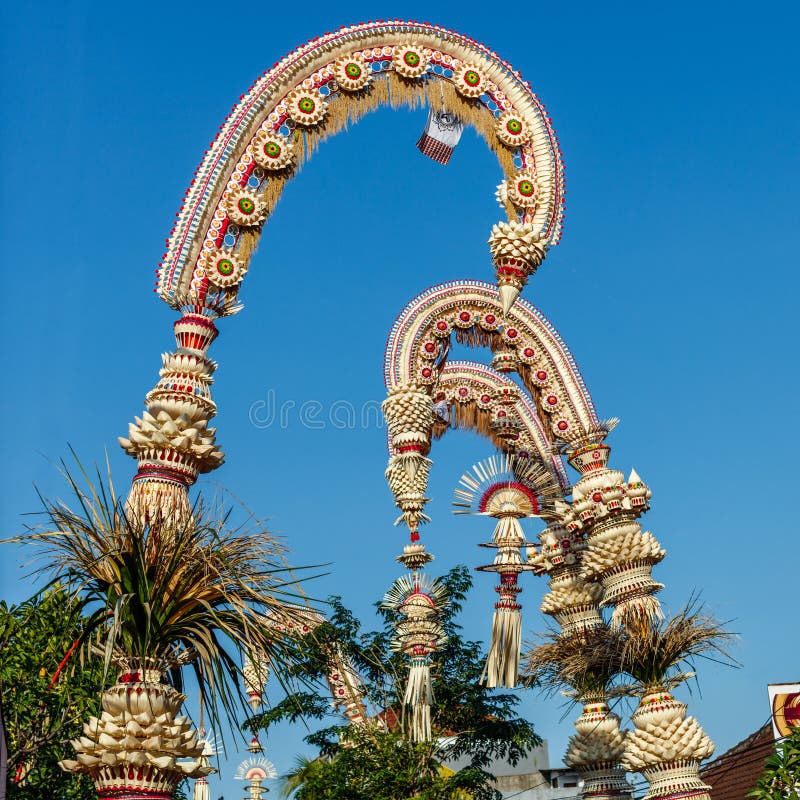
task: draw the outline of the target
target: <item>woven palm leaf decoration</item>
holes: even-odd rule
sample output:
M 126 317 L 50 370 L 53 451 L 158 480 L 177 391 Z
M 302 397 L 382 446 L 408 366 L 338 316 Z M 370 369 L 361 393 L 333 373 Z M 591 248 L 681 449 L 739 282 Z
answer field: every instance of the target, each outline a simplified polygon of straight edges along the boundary
M 245 653 L 242 670 L 242 677 L 249 704 L 255 714 L 263 701 L 264 692 L 269 675 L 269 662 L 265 655 Z
M 496 588 L 499 598 L 495 605 L 490 648 L 482 679 L 490 688 L 501 686 L 511 688 L 517 684 L 521 639 L 521 605 L 516 601 L 521 589 L 518 584 L 519 573 L 533 568 L 522 556 L 521 548 L 533 545 L 526 541 L 520 521 L 524 518 L 537 517 L 554 518 L 559 512 L 559 504 L 563 502 L 561 489 L 550 471 L 536 459 L 507 454 L 492 456 L 476 464 L 462 476 L 454 493 L 453 513 L 486 515 L 497 520 L 491 542 L 480 545 L 498 550 L 492 564 L 477 567 L 479 571 L 500 573 L 500 583 Z
M 261 786 L 263 781 L 277 778 L 278 774 L 273 764 L 268 760 L 262 756 L 258 756 L 247 759 L 240 763 L 234 776 L 235 779 L 249 781 L 249 800 L 262 800 L 263 794 L 269 790 Z
M 422 576 L 415 570 L 409 574 L 403 575 L 394 582 L 382 601 L 382 608 L 397 614 L 396 633 L 392 645 L 394 650 L 403 652 L 410 660 L 409 674 L 404 695 L 404 705 L 411 709 L 411 738 L 415 741 L 429 741 L 432 737 L 430 706 L 433 700 L 433 694 L 430 670 L 430 656 L 444 643 L 444 631 L 438 619 L 447 602 L 446 588 L 437 580 Z
M 199 732 L 200 743 L 203 747 L 200 759 L 202 765 L 206 767 L 210 767 L 210 759 L 217 753 L 215 737 L 213 735 L 207 735 L 202 725 Z M 206 777 L 201 777 L 195 781 L 193 789 L 192 800 L 211 800 L 210 788 Z

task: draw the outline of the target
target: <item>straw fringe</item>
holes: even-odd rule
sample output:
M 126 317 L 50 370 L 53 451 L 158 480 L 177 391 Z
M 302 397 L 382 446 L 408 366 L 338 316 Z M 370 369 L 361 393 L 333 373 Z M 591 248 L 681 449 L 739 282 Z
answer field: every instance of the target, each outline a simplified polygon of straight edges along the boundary
M 488 658 L 480 682 L 485 682 L 488 688 L 503 686 L 509 688 L 516 686 L 520 661 L 521 639 L 521 614 L 519 610 L 503 608 L 495 610 L 493 618 L 492 638 Z
M 296 171 L 315 153 L 322 142 L 344 130 L 376 109 L 387 105 L 394 109 L 407 108 L 412 110 L 428 106 L 438 109 L 444 107 L 457 115 L 462 122 L 474 128 L 496 155 L 505 175 L 516 172 L 513 160 L 513 152 L 497 139 L 494 115 L 478 102 L 461 97 L 449 81 L 430 75 L 422 82 L 407 80 L 393 71 L 382 75 L 376 75 L 367 89 L 351 94 L 340 92 L 328 99 L 328 110 L 324 121 L 316 127 L 295 132 L 294 138 L 296 149 Z M 259 196 L 266 205 L 269 212 L 273 210 L 287 182 L 293 175 L 288 169 L 285 174 L 270 174 Z M 255 251 L 261 230 L 244 230 L 237 250 L 248 259 Z M 516 219 L 516 210 L 509 202 L 505 208 L 509 219 Z
M 432 736 L 430 704 L 433 700 L 433 691 L 429 665 L 427 661 L 420 661 L 413 662 L 409 670 L 409 674 L 404 697 L 404 703 L 412 708 L 411 733 L 414 741 L 430 741 Z

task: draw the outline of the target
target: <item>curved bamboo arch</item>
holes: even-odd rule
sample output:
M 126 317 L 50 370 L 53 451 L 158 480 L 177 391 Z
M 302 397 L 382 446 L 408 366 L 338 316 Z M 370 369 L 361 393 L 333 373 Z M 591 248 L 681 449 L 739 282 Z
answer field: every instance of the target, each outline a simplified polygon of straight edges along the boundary
M 494 357 L 508 360 L 508 367 L 518 372 L 523 383 L 536 401 L 541 419 L 550 421 L 544 425 L 549 441 L 576 442 L 600 425 L 593 403 L 573 356 L 552 324 L 531 304 L 521 299 L 503 316 L 499 291 L 488 283 L 477 281 L 453 281 L 431 287 L 408 303 L 393 325 L 386 345 L 384 369 L 385 384 L 390 391 L 406 385 L 414 385 L 427 392 L 431 392 L 446 361 L 453 332 L 457 341 L 474 346 L 488 346 L 499 354 Z
M 440 26 L 398 20 L 349 26 L 307 42 L 273 66 L 241 97 L 212 142 L 187 189 L 159 269 L 156 290 L 172 306 L 210 308 L 220 315 L 235 311 L 235 297 L 250 256 L 261 234 L 261 225 L 235 224 L 231 203 L 243 192 L 251 191 L 260 211 L 247 222 L 269 213 L 291 173 L 290 164 L 276 171 L 259 167 L 258 143 L 276 135 L 291 137 L 284 143 L 298 164 L 324 139 L 379 105 L 442 105 L 475 127 L 498 157 L 506 175 L 529 175 L 536 188 L 535 206 L 510 192 L 504 202 L 509 219 L 519 220 L 537 243 L 539 261 L 560 238 L 563 215 L 564 167 L 553 127 L 539 99 L 513 68 L 482 44 Z M 221 252 L 234 263 L 222 286 L 209 282 L 208 255 Z M 369 86 L 342 86 L 341 59 L 356 59 L 369 81 Z M 414 71 L 399 59 L 411 47 L 422 62 Z M 299 92 L 310 93 L 312 113 L 298 112 Z M 530 274 L 532 264 L 511 260 L 509 270 Z M 512 135 L 507 124 L 509 113 L 522 133 Z M 465 81 L 465 70 L 470 70 L 474 84 Z
M 553 452 L 535 406 L 530 396 L 519 388 L 512 380 L 488 366 L 475 362 L 459 360 L 447 362 L 441 371 L 433 392 L 434 401 L 444 401 L 451 410 L 450 417 L 452 427 L 474 430 L 490 439 L 497 449 L 535 456 L 550 468 L 564 491 L 568 492 L 570 484 L 562 458 Z M 516 438 L 510 439 L 503 435 L 503 425 L 497 426 L 498 413 L 514 422 L 520 427 L 512 426 L 511 432 L 516 434 Z M 449 426 L 433 423 L 432 438 L 441 438 Z

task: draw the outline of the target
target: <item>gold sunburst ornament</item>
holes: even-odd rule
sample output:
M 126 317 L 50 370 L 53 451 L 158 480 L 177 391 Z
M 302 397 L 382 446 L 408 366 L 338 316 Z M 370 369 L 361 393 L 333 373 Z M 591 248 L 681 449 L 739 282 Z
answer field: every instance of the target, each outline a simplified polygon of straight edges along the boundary
M 563 502 L 561 489 L 552 472 L 536 459 L 507 454 L 492 456 L 476 464 L 461 477 L 453 502 L 454 513 L 486 515 L 498 520 L 491 541 L 482 545 L 498 551 L 492 564 L 477 567 L 479 571 L 500 573 L 500 583 L 496 588 L 499 598 L 495 605 L 490 648 L 482 679 L 491 688 L 501 686 L 511 688 L 517 684 L 521 642 L 521 605 L 517 602 L 519 573 L 533 569 L 521 555 L 521 547 L 533 546 L 525 538 L 520 519 L 536 517 L 553 518 L 560 513 L 559 502 Z

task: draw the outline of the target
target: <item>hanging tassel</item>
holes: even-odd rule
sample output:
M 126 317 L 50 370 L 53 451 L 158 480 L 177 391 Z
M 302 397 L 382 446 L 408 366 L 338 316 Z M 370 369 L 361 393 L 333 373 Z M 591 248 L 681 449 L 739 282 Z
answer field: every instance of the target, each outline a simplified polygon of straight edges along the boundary
M 487 660 L 481 679 L 490 688 L 502 687 L 513 688 L 517 683 L 521 646 L 521 605 L 516 602 L 516 595 L 522 590 L 517 585 L 517 575 L 513 573 L 501 573 L 501 583 L 496 589 L 500 595 L 500 599 L 495 605 L 493 620 L 491 643 Z
M 412 737 L 415 742 L 430 741 L 432 737 L 430 709 L 430 704 L 433 700 L 432 684 L 429 664 L 427 656 L 414 655 L 412 659 L 404 699 L 404 704 L 412 707 Z
M 432 740 L 431 714 L 429 705 L 423 704 L 414 707 L 412 711 L 412 739 L 416 742 L 426 742 Z
M 648 624 L 654 620 L 660 620 L 664 618 L 659 600 L 651 594 L 642 593 L 630 596 L 618 602 L 612 613 L 610 624 L 612 628 L 629 627 L 634 627 L 643 623 Z
M 193 790 L 193 800 L 211 800 L 210 788 L 206 779 L 202 777 L 195 782 Z

